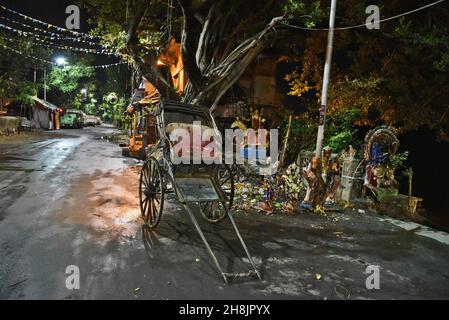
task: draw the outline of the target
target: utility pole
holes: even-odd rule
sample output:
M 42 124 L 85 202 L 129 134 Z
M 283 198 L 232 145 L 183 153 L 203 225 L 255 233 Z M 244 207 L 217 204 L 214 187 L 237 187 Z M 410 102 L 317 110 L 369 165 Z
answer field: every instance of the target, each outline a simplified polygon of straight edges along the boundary
M 47 70 L 45 65 L 44 68 L 44 100 L 46 103 L 47 99 L 47 91 L 46 87 L 47 83 Z
M 329 27 L 327 45 L 325 66 L 324 68 L 323 83 L 321 99 L 321 103 L 319 121 L 316 149 L 316 157 L 321 158 L 322 151 L 323 147 L 324 133 L 326 119 L 326 115 L 328 104 L 328 90 L 329 84 L 330 72 L 332 61 L 333 40 L 334 36 L 335 19 L 336 11 L 337 0 L 332 0 L 330 14 Z
M 322 91 L 321 98 L 321 104 L 319 118 L 319 123 L 315 155 L 317 159 L 317 166 L 315 174 L 316 176 L 313 186 L 314 193 L 312 201 L 314 207 L 316 210 L 320 204 L 324 201 L 325 187 L 324 181 L 322 177 L 323 164 L 322 159 L 322 153 L 324 137 L 324 133 L 326 120 L 326 115 L 328 104 L 328 93 L 330 72 L 332 61 L 332 56 L 334 32 L 336 11 L 337 0 L 332 0 L 331 4 L 327 45 L 326 56 L 324 70 Z

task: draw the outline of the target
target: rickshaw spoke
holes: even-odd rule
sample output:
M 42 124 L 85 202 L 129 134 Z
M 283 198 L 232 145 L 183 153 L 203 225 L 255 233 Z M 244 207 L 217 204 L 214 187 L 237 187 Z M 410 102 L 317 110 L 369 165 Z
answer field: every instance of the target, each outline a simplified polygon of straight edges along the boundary
M 155 173 L 156 173 L 155 167 L 155 163 L 153 162 L 151 162 L 150 180 L 153 185 L 155 182 L 156 177 Z
M 151 198 L 148 205 L 148 211 L 149 221 L 150 225 L 152 225 L 154 221 L 153 220 L 153 216 L 152 203 L 151 205 L 152 201 Z
M 144 168 L 144 183 L 146 187 L 149 187 L 150 183 L 149 184 L 148 171 L 148 167 L 147 164 Z
M 148 200 L 147 198 L 143 203 L 143 211 L 144 219 L 147 220 L 148 220 L 147 214 Z
M 231 177 L 229 176 L 225 179 L 227 180 L 222 181 L 221 186 L 224 186 L 229 180 L 230 182 Z
M 139 189 L 140 191 L 140 203 L 141 212 L 147 226 L 152 229 L 156 227 L 160 220 L 162 212 L 164 199 L 163 178 L 159 165 L 156 159 L 151 156 L 146 163 L 141 174 L 141 180 Z
M 143 192 L 142 192 L 144 196 L 143 198 L 142 196 L 141 203 L 141 204 L 145 204 L 143 203 L 148 202 L 148 198 L 146 194 Z
M 154 202 L 154 198 L 151 202 L 151 203 L 153 210 L 153 215 L 155 220 L 156 220 L 158 212 L 158 211 Z
M 153 183 L 154 164 L 152 161 L 151 164 L 149 168 L 148 169 L 148 186 L 149 184 L 150 188 Z
M 148 167 L 147 168 L 147 178 L 148 186 L 151 186 L 152 180 L 151 181 L 151 176 L 153 168 L 153 164 L 154 163 L 150 162 Z

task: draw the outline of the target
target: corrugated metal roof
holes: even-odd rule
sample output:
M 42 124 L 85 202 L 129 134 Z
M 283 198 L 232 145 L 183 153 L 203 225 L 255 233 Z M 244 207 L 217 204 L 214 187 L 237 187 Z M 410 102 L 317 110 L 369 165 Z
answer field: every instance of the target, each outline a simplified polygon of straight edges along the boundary
M 51 103 L 47 101 L 45 101 L 37 97 L 33 97 L 33 100 L 37 103 L 44 107 L 53 111 L 55 111 L 59 108 L 58 107 Z

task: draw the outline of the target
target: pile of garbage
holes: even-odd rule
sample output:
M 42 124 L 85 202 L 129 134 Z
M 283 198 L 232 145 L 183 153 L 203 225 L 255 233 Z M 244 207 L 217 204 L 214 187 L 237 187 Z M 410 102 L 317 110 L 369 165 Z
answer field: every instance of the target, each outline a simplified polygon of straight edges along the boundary
M 299 211 L 299 204 L 305 192 L 305 187 L 301 175 L 301 171 L 298 165 L 293 163 L 286 169 L 273 175 L 260 177 L 250 176 L 241 176 L 235 184 L 235 209 L 246 211 L 256 210 L 271 214 L 276 211 L 291 213 Z

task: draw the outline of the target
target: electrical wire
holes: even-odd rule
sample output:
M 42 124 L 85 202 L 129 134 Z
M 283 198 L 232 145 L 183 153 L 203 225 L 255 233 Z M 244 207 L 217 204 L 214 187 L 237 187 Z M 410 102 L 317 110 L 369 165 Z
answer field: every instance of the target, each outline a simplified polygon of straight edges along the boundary
M 418 12 L 446 1 L 447 0 L 439 0 L 437 1 L 429 4 L 403 13 L 386 18 L 382 19 L 376 22 L 380 23 L 392 20 Z M 284 25 L 291 28 L 309 31 L 327 31 L 330 29 L 328 28 L 310 28 L 297 26 L 281 22 Z M 367 23 L 358 25 L 342 27 L 339 27 L 332 29 L 337 31 L 342 30 L 346 30 L 364 27 L 371 25 L 372 25 L 371 21 L 370 23 Z

